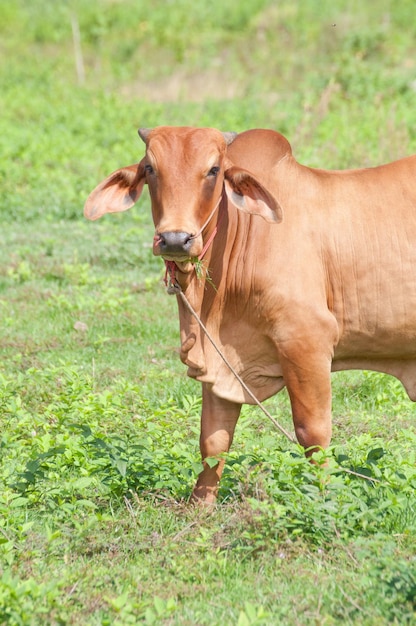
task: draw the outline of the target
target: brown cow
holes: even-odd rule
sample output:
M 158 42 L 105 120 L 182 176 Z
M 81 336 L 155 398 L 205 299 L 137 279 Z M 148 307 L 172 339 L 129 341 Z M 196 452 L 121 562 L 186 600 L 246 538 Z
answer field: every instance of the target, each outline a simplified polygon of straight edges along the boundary
M 138 131 L 146 144 L 146 155 L 139 163 L 114 172 L 93 191 L 86 202 L 85 214 L 88 219 L 130 208 L 140 196 L 144 183 L 148 183 L 156 232 L 152 252 L 175 264 L 175 279 L 213 337 L 246 384 L 262 401 L 286 386 L 289 393 L 296 436 L 305 449 L 329 445 L 331 434 L 331 370 L 370 369 L 391 374 L 401 379 L 411 399 L 416 401 L 416 155 L 384 166 L 359 170 L 329 171 L 304 167 L 294 159 L 289 143 L 281 134 L 268 130 L 251 130 L 235 136 L 212 129 L 162 127 Z M 242 403 L 252 403 L 252 399 L 224 364 L 178 297 L 181 335 L 181 358 L 188 366 L 188 374 L 202 382 L 203 398 L 200 445 L 203 460 L 229 451 Z M 214 468 L 205 463 L 193 492 L 193 498 L 214 502 L 224 463 L 222 458 Z M 211 280 L 204 280 L 194 272 L 195 260 L 202 255 Z

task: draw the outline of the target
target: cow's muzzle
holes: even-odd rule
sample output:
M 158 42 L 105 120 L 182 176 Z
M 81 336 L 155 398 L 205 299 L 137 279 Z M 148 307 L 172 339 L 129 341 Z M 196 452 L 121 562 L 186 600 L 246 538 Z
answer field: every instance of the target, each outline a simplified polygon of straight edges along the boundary
M 190 255 L 191 249 L 194 242 L 194 237 L 188 233 L 177 231 L 171 231 L 157 234 L 155 241 L 156 252 L 163 256 L 186 257 L 187 259 Z

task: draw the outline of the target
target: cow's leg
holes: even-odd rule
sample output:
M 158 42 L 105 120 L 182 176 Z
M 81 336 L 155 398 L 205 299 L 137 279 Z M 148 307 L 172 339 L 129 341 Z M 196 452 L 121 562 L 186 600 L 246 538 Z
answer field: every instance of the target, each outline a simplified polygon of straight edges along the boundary
M 322 347 L 319 352 L 297 342 L 291 342 L 291 345 L 285 345 L 284 349 L 280 351 L 280 360 L 291 403 L 293 419 L 297 440 L 306 449 L 308 455 L 313 454 L 314 448 L 325 448 L 329 445 L 332 433 L 331 414 L 331 354 L 322 354 Z
M 217 496 L 218 486 L 226 459 L 220 458 L 217 464 L 212 467 L 207 463 L 205 459 L 223 454 L 229 450 L 232 442 L 235 428 L 241 409 L 241 404 L 235 403 L 219 398 L 212 393 L 211 385 L 203 384 L 200 444 L 201 455 L 203 462 L 203 469 L 199 476 L 191 497 L 192 501 L 202 501 L 206 503 L 214 503 Z

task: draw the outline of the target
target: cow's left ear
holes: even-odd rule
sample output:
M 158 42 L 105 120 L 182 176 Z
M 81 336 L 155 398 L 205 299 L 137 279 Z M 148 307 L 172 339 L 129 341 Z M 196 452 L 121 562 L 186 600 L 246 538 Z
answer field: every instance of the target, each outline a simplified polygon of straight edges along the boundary
M 235 166 L 232 166 L 225 170 L 224 186 L 229 200 L 237 209 L 247 213 L 259 215 L 268 222 L 273 223 L 278 223 L 282 221 L 283 214 L 281 206 L 268 190 L 252 175 L 248 172 Z
M 138 164 L 128 166 L 115 171 L 101 182 L 90 194 L 84 206 L 84 215 L 87 219 L 96 220 L 106 213 L 111 213 L 125 211 L 132 207 L 141 195 L 145 179 L 143 160 Z

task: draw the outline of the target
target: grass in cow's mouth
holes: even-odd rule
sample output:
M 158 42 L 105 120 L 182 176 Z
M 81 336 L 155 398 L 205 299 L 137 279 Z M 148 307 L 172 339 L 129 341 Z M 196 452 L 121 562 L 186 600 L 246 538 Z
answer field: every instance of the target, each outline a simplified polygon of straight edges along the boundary
M 199 257 L 195 257 L 190 259 L 191 263 L 194 265 L 194 269 L 197 277 L 199 281 L 205 281 L 209 284 L 216 290 L 216 287 L 210 275 L 210 271 L 206 260 L 197 258 Z

